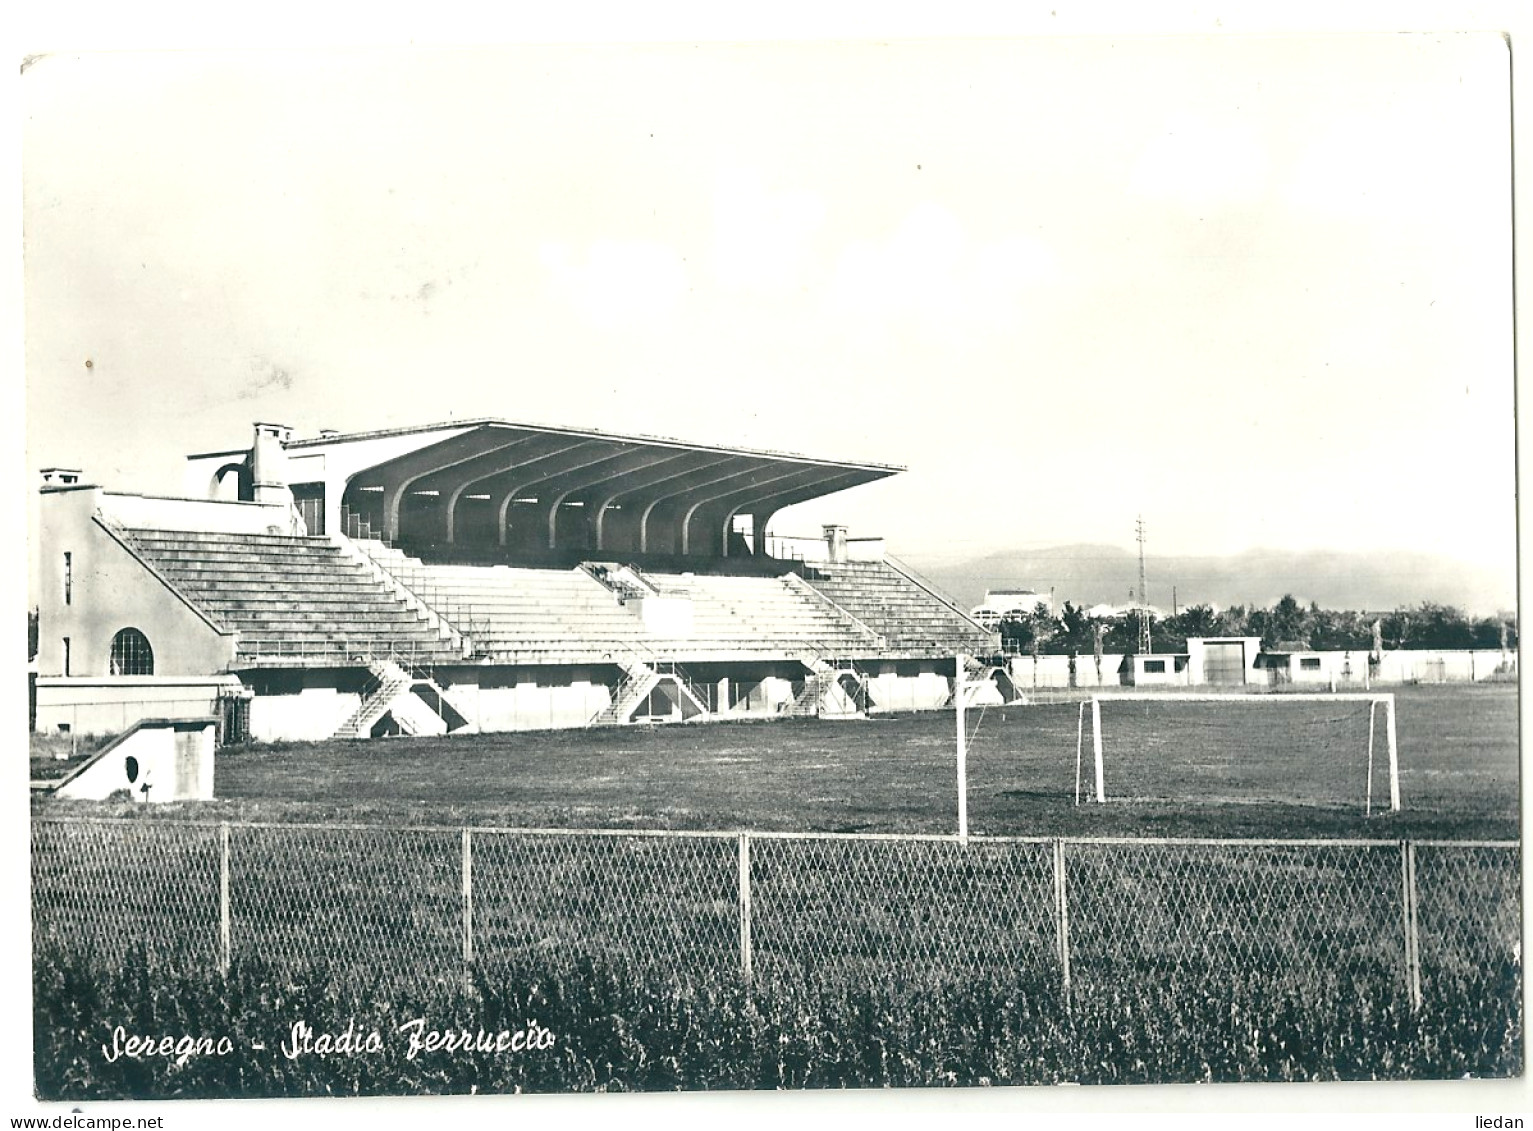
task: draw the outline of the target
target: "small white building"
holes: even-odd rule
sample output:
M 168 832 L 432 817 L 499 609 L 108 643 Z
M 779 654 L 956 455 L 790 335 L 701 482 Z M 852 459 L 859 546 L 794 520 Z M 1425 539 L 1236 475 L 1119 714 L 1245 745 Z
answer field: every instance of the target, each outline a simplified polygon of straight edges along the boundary
M 1298 644 L 1284 643 L 1258 656 L 1258 667 L 1264 670 L 1267 682 L 1274 687 L 1292 684 L 1329 687 L 1365 683 L 1368 675 L 1367 653 L 1363 651 L 1317 651 Z
M 998 590 L 987 590 L 984 600 L 972 609 L 970 616 L 988 629 L 994 630 L 1001 621 L 1011 617 L 1025 617 L 1037 612 L 1051 614 L 1053 603 L 1051 595 L 1024 589 L 1002 589 Z
M 1120 682 L 1127 686 L 1141 687 L 1148 686 L 1187 686 L 1189 659 L 1188 654 L 1133 654 L 1124 656 L 1119 668 Z
M 34 789 L 65 798 L 103 800 L 122 792 L 137 802 L 152 803 L 214 799 L 214 750 L 217 721 L 212 718 L 194 719 L 142 719 L 60 781 L 34 783 Z
M 1261 654 L 1261 639 L 1257 637 L 1224 637 L 1220 638 L 1187 638 L 1188 662 L 1187 682 L 1194 685 L 1237 686 L 1256 683 L 1265 679 L 1265 673 L 1258 670 L 1258 658 Z

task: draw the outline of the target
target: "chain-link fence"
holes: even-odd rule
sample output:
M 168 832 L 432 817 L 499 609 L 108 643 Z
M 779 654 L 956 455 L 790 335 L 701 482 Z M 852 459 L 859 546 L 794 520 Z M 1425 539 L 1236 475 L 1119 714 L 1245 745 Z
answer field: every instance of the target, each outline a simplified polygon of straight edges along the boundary
M 1403 983 L 1409 978 L 1405 913 L 1408 897 L 1401 870 L 1401 846 L 1389 843 L 1126 840 L 1072 845 L 1069 855 L 1072 966 L 1082 978 L 1109 982 L 1163 978 L 1190 971 L 1225 975 L 1243 970 L 1293 970 L 1310 982 L 1336 977 L 1396 973 Z
M 436 980 L 455 978 L 470 965 L 591 958 L 632 969 L 763 978 L 908 976 L 914 973 L 1026 974 L 1067 991 L 1134 981 L 1285 971 L 1307 984 L 1343 990 L 1349 979 L 1387 980 L 1420 1005 L 1436 988 L 1520 969 L 1520 843 L 1514 842 L 971 838 L 857 835 L 464 829 L 38 818 L 32 826 L 33 944 L 113 959 L 138 951 L 186 965 L 221 967 L 250 956 L 281 964 L 325 963 L 341 974 Z

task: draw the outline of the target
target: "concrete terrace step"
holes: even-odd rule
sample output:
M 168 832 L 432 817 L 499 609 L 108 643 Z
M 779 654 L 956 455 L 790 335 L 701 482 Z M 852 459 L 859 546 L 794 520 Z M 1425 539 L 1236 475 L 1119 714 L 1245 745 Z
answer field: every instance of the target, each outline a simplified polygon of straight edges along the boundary
M 553 607 L 566 608 L 578 607 L 627 614 L 627 609 L 619 605 L 576 597 L 567 601 L 551 599 L 547 594 L 534 595 L 482 590 L 466 590 L 421 585 L 421 587 L 435 594 L 465 601 L 470 603 L 477 602 L 493 607 L 520 608 Z
M 196 571 L 180 572 L 172 570 L 161 570 L 167 576 L 184 584 L 211 586 L 271 587 L 275 584 L 298 587 L 311 587 L 330 586 L 342 590 L 370 589 L 377 588 L 377 583 L 364 577 L 318 572 L 298 573 L 278 571 L 270 573 L 244 570 L 223 572 L 217 571 Z
M 300 613 L 227 613 L 222 619 L 232 628 L 262 632 L 273 632 L 306 629 L 315 626 L 334 626 L 337 630 L 374 632 L 383 631 L 435 636 L 434 631 L 421 620 L 392 617 L 360 617 L 348 615 L 339 617 Z
M 241 646 L 236 655 L 236 663 L 251 668 L 329 665 L 340 667 L 355 667 L 365 663 L 369 656 L 397 654 L 412 662 L 422 664 L 447 664 L 461 661 L 461 656 L 453 653 L 413 648 L 404 643 L 385 641 L 353 641 L 349 643 L 319 643 L 267 642 Z
M 133 539 L 135 543 L 145 552 L 168 562 L 195 561 L 254 564 L 265 563 L 290 566 L 307 562 L 352 564 L 353 560 L 333 545 L 325 544 L 311 546 L 299 545 L 285 547 L 203 546 L 161 543 L 151 540 Z
M 253 544 L 286 546 L 296 544 L 320 547 L 334 547 L 326 536 L 259 533 L 239 533 L 193 530 L 171 530 L 137 527 L 129 529 L 129 533 L 136 539 L 143 541 L 162 541 L 212 545 Z
M 251 634 L 241 638 L 238 651 L 245 654 L 254 651 L 279 651 L 285 648 L 323 646 L 341 650 L 383 652 L 393 651 L 438 654 L 457 658 L 459 653 L 438 640 L 384 633 L 371 634 L 330 630 L 322 632 L 279 634 Z
M 316 632 L 355 633 L 396 635 L 435 639 L 436 635 L 418 622 L 360 622 L 354 619 L 302 619 L 297 617 L 260 619 L 242 617 L 227 619 L 226 624 L 240 632 L 262 636 L 299 634 Z
M 267 651 L 306 642 L 332 642 L 339 646 L 350 644 L 358 650 L 384 651 L 391 650 L 429 652 L 461 656 L 460 650 L 432 635 L 383 630 L 368 632 L 349 625 L 327 625 L 301 629 L 255 629 L 241 632 L 238 649 L 241 653 L 256 650 Z
M 272 535 L 258 536 L 227 534 L 210 534 L 199 536 L 187 536 L 175 533 L 129 528 L 126 533 L 137 543 L 152 548 L 169 551 L 183 550 L 202 553 L 236 552 L 295 553 L 338 553 L 341 548 L 327 539 Z
M 182 558 L 156 557 L 166 571 L 178 573 L 202 573 L 226 575 L 245 573 L 260 575 L 277 574 L 299 576 L 328 574 L 365 577 L 371 576 L 363 567 L 346 559 L 323 560 L 309 557 L 296 558 L 286 562 L 267 560 L 235 560 L 196 556 L 189 556 Z
M 201 574 L 190 576 L 169 571 L 161 571 L 173 580 L 185 586 L 213 591 L 249 590 L 270 592 L 297 589 L 316 592 L 331 591 L 342 594 L 382 591 L 378 583 L 366 579 L 316 575 L 282 575 L 263 576 L 244 573 L 215 575 Z
M 274 600 L 283 599 L 292 594 L 301 594 L 303 599 L 359 601 L 374 597 L 394 601 L 394 595 L 377 584 L 368 584 L 363 582 L 343 583 L 328 581 L 303 582 L 263 581 L 255 579 L 227 580 L 203 578 L 188 579 L 169 576 L 184 589 L 211 596 L 232 599 Z
M 364 578 L 330 575 L 315 573 L 297 574 L 278 572 L 268 574 L 248 572 L 212 573 L 201 571 L 189 574 L 168 570 L 161 570 L 166 576 L 181 585 L 212 591 L 227 589 L 265 590 L 272 593 L 294 589 L 313 591 L 331 590 L 340 593 L 353 593 L 379 590 L 378 582 Z
M 219 599 L 211 599 L 206 602 L 208 607 L 216 607 L 222 612 L 230 614 L 264 612 L 277 607 L 296 613 L 334 614 L 352 612 L 362 613 L 380 610 L 397 611 L 398 605 L 378 600 L 365 603 L 344 598 L 295 600 L 291 598 L 279 601 L 270 599 L 223 597 Z M 412 611 L 412 615 L 419 619 L 424 619 L 420 614 Z

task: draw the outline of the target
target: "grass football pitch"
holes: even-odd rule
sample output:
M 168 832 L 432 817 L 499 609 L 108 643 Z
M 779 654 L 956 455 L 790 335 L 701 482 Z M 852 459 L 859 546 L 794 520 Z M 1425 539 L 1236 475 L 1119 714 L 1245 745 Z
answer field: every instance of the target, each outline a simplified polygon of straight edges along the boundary
M 189 815 L 262 820 L 331 820 L 546 827 L 917 833 L 952 833 L 956 827 L 955 725 L 951 711 L 850 721 L 796 720 L 259 745 L 219 753 L 216 803 L 173 807 Z M 1402 812 L 1389 814 L 1382 709 L 1376 719 L 1373 815 L 1366 818 L 1368 705 L 1291 703 L 1105 704 L 1103 716 L 1107 805 L 1075 804 L 1078 710 L 1074 704 L 992 708 L 967 712 L 969 831 L 988 835 L 1516 838 L 1519 830 L 1518 700 L 1515 687 L 1434 686 L 1396 689 Z M 1091 792 L 1089 715 L 1082 789 Z

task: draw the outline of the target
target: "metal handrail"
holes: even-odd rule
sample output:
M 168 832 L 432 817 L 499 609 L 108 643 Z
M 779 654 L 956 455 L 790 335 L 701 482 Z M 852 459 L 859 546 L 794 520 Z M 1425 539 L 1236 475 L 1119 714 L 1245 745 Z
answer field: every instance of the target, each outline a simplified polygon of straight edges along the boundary
M 808 592 L 804 595 L 813 597 L 829 606 L 853 625 L 855 629 L 869 637 L 880 651 L 888 649 L 887 637 L 873 629 L 829 597 L 794 573 L 790 573 L 785 575 L 790 588 L 797 587 Z
M 988 636 L 998 635 L 975 620 L 972 615 L 942 593 L 936 585 L 900 559 L 885 552 L 883 561 L 892 566 L 895 571 L 917 585 L 942 604 L 978 630 Z

